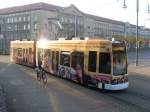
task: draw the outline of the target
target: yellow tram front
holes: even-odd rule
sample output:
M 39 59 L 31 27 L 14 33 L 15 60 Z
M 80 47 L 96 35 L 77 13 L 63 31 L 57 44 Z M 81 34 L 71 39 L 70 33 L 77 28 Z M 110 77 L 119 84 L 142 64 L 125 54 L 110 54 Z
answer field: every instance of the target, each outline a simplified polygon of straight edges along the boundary
M 107 84 L 105 84 L 104 88 L 108 90 L 122 90 L 128 88 L 129 84 L 128 80 L 127 67 L 128 63 L 127 65 L 127 57 L 126 46 L 124 42 L 117 41 L 113 41 L 112 44 L 112 58 L 111 58 L 112 60 L 111 65 L 112 65 L 111 69 L 112 67 L 111 74 L 112 74 L 111 83 Z

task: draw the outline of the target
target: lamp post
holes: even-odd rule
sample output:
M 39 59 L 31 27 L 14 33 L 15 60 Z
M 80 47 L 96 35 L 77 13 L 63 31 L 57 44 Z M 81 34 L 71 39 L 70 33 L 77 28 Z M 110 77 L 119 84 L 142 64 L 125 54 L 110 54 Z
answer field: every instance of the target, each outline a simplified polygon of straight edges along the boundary
M 7 42 L 6 36 L 7 38 L 6 33 L 7 27 L 6 29 L 7 25 L 6 27 L 6 21 L 4 17 L 3 19 L 4 30 L 3 33 L 3 54 L 6 54 L 6 50 L 7 46 L 6 48 L 7 44 L 6 42 Z
M 123 8 L 127 8 L 126 1 L 127 0 L 124 0 L 123 7 Z
M 137 18 L 136 16 L 137 20 L 136 27 L 136 59 L 135 64 L 137 67 L 139 63 L 138 62 L 138 50 L 139 46 L 138 33 L 138 20 L 139 6 L 139 0 L 136 0 L 136 10 L 137 16 L 136 14 Z M 150 12 L 149 1 L 147 0 L 148 6 L 148 14 Z M 124 0 L 124 3 L 123 8 L 126 8 L 127 7 L 125 3 L 126 0 Z
M 137 10 L 136 9 L 137 13 L 137 19 L 136 32 L 136 61 L 135 65 L 138 66 L 138 49 L 139 45 L 138 42 L 139 44 L 138 39 L 138 19 L 139 7 L 139 0 L 137 0 L 136 6 Z
M 0 54 L 3 53 L 3 41 L 4 39 L 2 34 L 0 34 Z
M 74 33 L 75 38 L 77 35 L 77 18 L 75 14 L 75 22 L 74 20 L 75 24 L 75 33 L 74 31 L 75 35 Z
M 138 20 L 139 6 L 139 0 L 137 0 L 136 3 L 136 11 L 137 15 L 136 19 L 137 17 L 136 30 L 136 60 L 135 65 L 138 66 L 138 49 L 139 45 L 138 38 Z M 127 8 L 126 4 L 126 0 L 124 0 L 123 7 L 123 8 Z M 149 4 L 147 5 L 149 6 Z M 150 7 L 148 7 L 148 8 L 149 8 Z

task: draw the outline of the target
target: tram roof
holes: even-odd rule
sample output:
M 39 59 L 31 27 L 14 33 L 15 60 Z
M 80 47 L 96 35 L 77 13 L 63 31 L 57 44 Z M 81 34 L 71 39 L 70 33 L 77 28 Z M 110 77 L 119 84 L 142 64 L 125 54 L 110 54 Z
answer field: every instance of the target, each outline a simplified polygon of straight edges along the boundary
M 107 44 L 112 43 L 112 41 L 104 39 L 93 39 L 91 40 L 55 40 L 47 41 L 47 43 L 63 43 L 61 44 L 66 43 L 74 44 L 77 43 L 84 43 L 91 44 L 89 43 L 93 44 L 96 43 L 94 44 L 99 43 L 109 43 Z M 36 41 L 39 43 L 40 43 L 40 41 Z
M 34 41 L 26 41 L 14 40 L 16 41 L 11 41 L 11 43 L 23 43 L 21 44 L 26 43 L 34 43 Z
M 100 44 L 105 43 L 109 43 L 107 44 L 112 43 L 112 41 L 104 39 L 91 39 L 89 40 L 48 40 L 45 42 L 50 43 L 58 43 L 60 44 L 63 43 L 61 44 L 66 43 L 70 44 L 68 43 L 73 44 L 78 43 L 91 44 L 95 44 L 102 43 Z M 14 40 L 16 41 L 11 41 L 11 43 L 21 43 L 19 44 L 23 43 L 21 44 L 26 43 L 34 43 L 34 41 L 28 41 L 24 40 L 26 41 Z M 40 43 L 42 41 L 37 41 L 37 43 Z

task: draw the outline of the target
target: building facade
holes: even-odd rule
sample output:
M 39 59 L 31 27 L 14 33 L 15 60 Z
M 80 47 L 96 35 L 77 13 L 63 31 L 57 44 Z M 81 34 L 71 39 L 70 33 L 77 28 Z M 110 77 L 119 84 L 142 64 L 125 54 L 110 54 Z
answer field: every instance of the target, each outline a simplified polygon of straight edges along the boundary
M 60 37 L 65 37 L 66 39 L 70 39 L 73 37 L 78 37 L 85 38 L 83 37 L 100 38 L 105 38 L 110 39 L 114 36 L 116 35 L 125 36 L 135 36 L 136 34 L 136 26 L 131 24 L 109 19 L 96 16 L 87 14 L 82 12 L 73 5 L 71 5 L 68 7 L 61 7 L 49 4 L 43 3 L 34 3 L 36 4 L 32 4 L 21 6 L 13 7 L 2 9 L 0 9 L 0 54 L 9 54 L 10 46 L 10 41 L 15 40 L 38 40 L 41 38 L 45 38 L 49 40 L 55 40 L 59 38 Z M 139 35 L 143 37 L 148 38 L 150 37 L 150 29 L 144 29 L 140 27 L 139 30 Z

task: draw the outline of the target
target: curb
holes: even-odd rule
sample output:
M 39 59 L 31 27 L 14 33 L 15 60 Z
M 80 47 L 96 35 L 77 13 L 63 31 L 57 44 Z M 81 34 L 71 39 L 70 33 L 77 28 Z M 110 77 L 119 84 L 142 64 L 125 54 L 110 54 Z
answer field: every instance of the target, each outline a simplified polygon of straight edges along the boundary
M 4 93 L 2 87 L 0 85 L 0 112 L 8 112 L 6 106 L 6 101 Z

